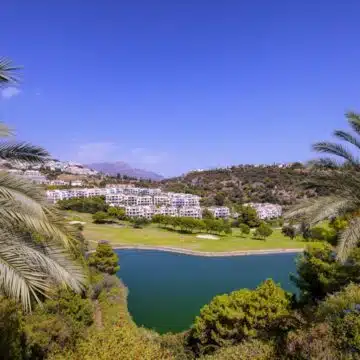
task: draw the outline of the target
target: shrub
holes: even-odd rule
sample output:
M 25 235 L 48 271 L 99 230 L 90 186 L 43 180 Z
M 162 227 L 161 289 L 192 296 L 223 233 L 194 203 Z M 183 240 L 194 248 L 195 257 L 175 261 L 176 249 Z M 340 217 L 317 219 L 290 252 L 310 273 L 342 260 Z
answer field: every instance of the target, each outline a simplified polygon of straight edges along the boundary
M 91 254 L 88 259 L 88 262 L 90 266 L 94 267 L 100 271 L 106 273 L 111 274 L 115 274 L 120 268 L 118 264 L 119 259 L 117 255 L 109 244 L 105 243 L 100 243 L 97 247 L 95 252 Z
M 326 241 L 327 242 L 333 245 L 337 244 L 336 243 L 337 235 L 335 230 L 331 228 L 321 227 L 323 226 L 318 226 L 310 229 L 310 237 L 314 240 Z
M 254 237 L 258 237 L 264 240 L 268 237 L 273 233 L 273 231 L 270 226 L 265 223 L 261 223 L 259 227 L 258 227 L 254 233 Z
M 3 297 L 0 297 L 0 349 L 1 359 L 8 360 L 19 360 L 23 359 L 24 344 L 23 329 L 23 318 L 21 310 L 19 306 L 13 301 L 7 299 Z
M 108 209 L 108 205 L 106 204 L 104 196 L 94 196 L 96 197 L 84 198 L 74 198 L 63 200 L 58 201 L 56 205 L 61 209 L 66 210 L 71 210 L 79 212 L 90 213 L 94 214 L 99 211 L 105 211 Z
M 65 289 L 59 289 L 52 299 L 47 300 L 42 307 L 38 306 L 33 313 L 26 316 L 25 327 L 25 333 L 27 346 L 27 350 L 31 359 L 40 359 L 45 358 L 51 353 L 73 348 L 77 343 L 81 339 L 85 336 L 87 327 L 91 325 L 93 321 L 93 308 L 89 299 L 84 299 L 79 295 Z
M 259 340 L 254 339 L 249 341 L 244 342 L 238 345 L 223 348 L 217 351 L 212 355 L 208 355 L 201 358 L 201 359 L 206 360 L 257 360 L 271 360 L 276 359 L 275 351 L 275 347 L 271 343 L 267 343 Z
M 202 212 L 202 218 L 207 219 L 214 219 L 214 215 L 213 214 L 210 210 L 205 208 Z
M 236 209 L 239 215 L 238 214 L 238 219 L 240 223 L 244 223 L 248 225 L 250 227 L 256 227 L 260 225 L 260 219 L 259 219 L 256 211 L 253 207 L 249 206 L 241 206 Z
M 331 327 L 325 323 L 320 323 L 314 325 L 309 328 L 300 329 L 289 333 L 286 340 L 284 348 L 279 349 L 284 359 L 303 360 L 323 360 L 330 359 L 328 360 L 342 359 L 341 355 L 337 349 L 335 339 Z
M 315 302 L 324 299 L 326 295 L 336 292 L 340 290 L 351 281 L 355 282 L 359 282 L 360 278 L 360 248 L 354 249 L 350 254 L 347 262 L 343 264 L 336 260 L 335 254 L 331 245 L 327 243 L 321 243 L 317 244 L 312 244 L 307 247 L 303 254 L 299 255 L 297 262 L 297 275 L 291 275 L 291 279 L 301 291 L 301 298 L 302 302 Z
M 283 235 L 291 238 L 292 239 L 294 239 L 296 236 L 296 228 L 294 226 L 290 225 L 287 225 L 282 227 L 282 233 Z
M 145 336 L 142 336 L 136 327 L 125 324 L 117 324 L 117 325 L 105 328 L 104 330 L 93 333 L 90 337 L 79 344 L 76 349 L 54 359 L 61 360 L 69 359 L 80 360 L 111 360 L 115 359 L 128 360 L 133 360 L 137 359 L 146 360 L 173 360 L 174 358 L 168 350 L 163 348 L 156 342 L 152 341 Z
M 331 326 L 337 341 L 338 347 L 348 354 L 354 352 L 360 354 L 360 289 L 358 285 L 351 284 L 341 291 L 329 297 L 319 305 L 318 311 L 318 315 L 322 320 L 327 322 Z
M 246 224 L 242 223 L 238 225 L 240 226 L 239 227 L 241 234 L 246 236 L 246 235 L 250 234 L 250 227 Z
M 120 220 L 122 220 L 126 219 L 126 212 L 124 208 L 121 208 L 112 206 L 108 208 L 107 212 L 110 217 L 114 217 Z
M 144 226 L 148 225 L 150 222 L 151 221 L 144 217 L 135 217 L 130 220 L 133 225 L 133 228 L 142 228 Z
M 100 224 L 102 223 L 106 223 L 108 218 L 108 214 L 106 212 L 100 211 L 92 215 L 93 222 L 96 223 Z
M 199 316 L 197 316 L 191 330 L 189 338 L 189 345 L 193 348 L 196 353 L 205 353 L 210 352 L 220 347 L 234 345 L 242 341 L 260 336 L 261 332 L 270 326 L 273 321 L 288 314 L 290 302 L 290 296 L 282 289 L 271 280 L 267 280 L 254 290 L 244 289 L 232 292 L 233 293 L 217 296 L 207 305 L 202 308 Z

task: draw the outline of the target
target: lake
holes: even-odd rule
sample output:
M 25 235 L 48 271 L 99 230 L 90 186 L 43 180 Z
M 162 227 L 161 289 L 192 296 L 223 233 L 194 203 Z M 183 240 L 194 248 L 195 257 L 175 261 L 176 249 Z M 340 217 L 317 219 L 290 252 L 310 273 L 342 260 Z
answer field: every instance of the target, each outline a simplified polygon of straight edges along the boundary
M 203 305 L 207 303 L 216 295 L 225 293 L 242 288 L 254 288 L 262 281 L 268 278 L 272 278 L 288 291 L 296 292 L 296 287 L 289 281 L 289 274 L 296 272 L 295 261 L 297 254 L 254 255 L 230 257 L 205 257 L 185 255 L 161 251 L 143 250 L 116 250 L 120 260 L 120 269 L 118 275 L 129 289 L 128 304 L 129 310 L 137 325 L 153 329 L 160 333 L 169 332 L 178 332 L 188 329 Z

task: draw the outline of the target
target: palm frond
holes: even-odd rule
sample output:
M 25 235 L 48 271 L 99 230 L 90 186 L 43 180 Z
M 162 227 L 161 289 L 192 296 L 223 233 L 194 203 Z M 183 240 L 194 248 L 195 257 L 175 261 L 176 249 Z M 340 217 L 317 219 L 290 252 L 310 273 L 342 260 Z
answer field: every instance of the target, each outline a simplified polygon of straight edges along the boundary
M 38 294 L 46 295 L 51 286 L 52 282 L 59 284 L 68 286 L 79 293 L 83 287 L 84 279 L 80 267 L 73 263 L 66 255 L 63 249 L 57 248 L 49 248 L 46 246 L 36 246 L 27 242 L 19 235 L 8 232 L 2 232 L 0 235 L 0 289 L 7 295 L 21 302 L 25 310 L 29 311 L 31 308 L 31 297 L 39 302 Z
M 312 226 L 322 221 L 334 216 L 337 216 L 346 212 L 349 207 L 348 199 L 345 199 L 333 196 L 329 196 L 318 199 L 305 201 L 296 206 L 289 211 L 284 215 L 284 218 L 289 220 L 294 219 L 305 221 L 307 223 Z
M 326 158 L 321 158 L 308 161 L 307 164 L 310 167 L 315 167 L 329 169 L 335 169 L 340 168 L 342 164 L 335 159 L 328 157 L 324 157 Z
M 349 124 L 354 131 L 355 132 L 360 135 L 360 114 L 353 112 L 349 112 L 345 114 L 347 115 L 346 116 Z
M 22 206 L 27 213 L 31 214 L 40 218 L 44 218 L 45 214 L 43 208 L 47 204 L 44 192 L 41 188 L 20 177 L 4 172 L 0 172 L 0 199 L 12 201 L 14 206 L 14 201 L 20 206 Z
M 0 144 L 0 159 L 7 160 L 13 160 L 17 162 L 36 163 L 42 163 L 49 158 L 49 153 L 41 147 L 36 146 L 26 143 L 23 142 L 19 143 L 4 143 Z
M 27 230 L 31 232 L 37 233 L 51 239 L 56 243 L 61 244 L 66 248 L 71 249 L 73 246 L 71 238 L 58 227 L 51 222 L 47 219 L 43 220 L 30 215 L 17 209 L 0 208 L 0 229 L 22 228 Z
M 331 155 L 339 156 L 347 161 L 351 164 L 355 165 L 359 165 L 359 161 L 343 146 L 340 144 L 333 143 L 329 142 L 318 142 L 313 145 L 313 150 L 317 152 L 330 154 Z
M 359 242 L 360 238 L 360 218 L 355 216 L 350 222 L 347 228 L 343 230 L 340 235 L 339 242 L 337 250 L 337 258 L 342 261 L 345 261 L 349 254 L 351 250 L 355 248 Z
M 19 80 L 18 79 L 15 75 L 14 73 L 21 68 L 17 66 L 14 66 L 11 60 L 3 57 L 4 58 L 0 58 L 0 86 L 4 84 L 15 83 Z
M 336 130 L 334 133 L 335 136 L 341 140 L 345 141 L 353 145 L 359 149 L 360 151 L 360 140 L 358 139 L 354 136 L 347 132 L 340 130 Z

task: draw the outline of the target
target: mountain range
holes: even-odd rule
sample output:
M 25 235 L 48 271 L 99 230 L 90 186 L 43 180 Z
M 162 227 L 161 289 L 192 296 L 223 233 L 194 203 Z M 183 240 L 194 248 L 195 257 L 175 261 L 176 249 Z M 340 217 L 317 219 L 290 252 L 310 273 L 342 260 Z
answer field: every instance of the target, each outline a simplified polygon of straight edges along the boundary
M 121 161 L 115 162 L 107 162 L 95 163 L 84 165 L 89 168 L 112 176 L 116 176 L 117 174 L 124 175 L 131 177 L 143 179 L 149 179 L 159 181 L 165 178 L 161 175 L 151 171 L 131 167 L 130 165 L 126 163 Z

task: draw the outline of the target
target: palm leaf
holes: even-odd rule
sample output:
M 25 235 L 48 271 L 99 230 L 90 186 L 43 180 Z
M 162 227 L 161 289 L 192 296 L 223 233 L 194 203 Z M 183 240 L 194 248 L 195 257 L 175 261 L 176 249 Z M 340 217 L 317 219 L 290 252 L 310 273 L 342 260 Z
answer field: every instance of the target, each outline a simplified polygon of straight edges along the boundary
M 43 244 L 37 246 L 26 241 L 19 235 L 8 232 L 2 232 L 0 235 L 0 288 L 2 292 L 22 303 L 25 310 L 28 311 L 31 309 L 31 297 L 39 302 L 38 294 L 45 294 L 50 290 L 52 282 L 68 286 L 79 293 L 83 288 L 84 278 L 81 271 L 81 268 L 69 259 L 63 249 L 57 248 L 50 248 Z
M 337 251 L 337 256 L 340 261 L 345 261 L 349 254 L 352 249 L 356 247 L 359 242 L 360 238 L 360 217 L 356 217 L 352 219 L 347 228 L 340 234 L 339 243 Z
M 355 146 L 360 150 L 360 141 L 354 136 L 347 132 L 340 130 L 336 130 L 334 133 L 335 136 L 341 140 L 345 141 Z
M 35 163 L 42 163 L 49 158 L 49 153 L 42 148 L 37 146 L 22 142 L 23 143 L 4 143 L 0 144 L 0 159 L 7 160 L 13 160 L 18 162 Z
M 349 124 L 353 130 L 355 132 L 360 135 L 360 114 L 358 114 L 354 112 L 348 112 L 346 115 Z
M 10 60 L 6 58 L 0 58 L 0 85 L 5 84 L 13 83 L 18 81 L 18 78 L 14 75 L 14 71 L 15 72 L 21 68 L 13 65 L 11 60 Z
M 359 162 L 345 147 L 340 144 L 333 143 L 329 142 L 319 142 L 313 145 L 313 150 L 318 152 L 325 153 L 341 157 L 342 158 L 349 162 L 350 164 L 357 165 L 359 164 Z

